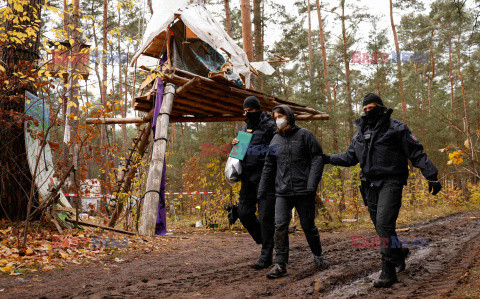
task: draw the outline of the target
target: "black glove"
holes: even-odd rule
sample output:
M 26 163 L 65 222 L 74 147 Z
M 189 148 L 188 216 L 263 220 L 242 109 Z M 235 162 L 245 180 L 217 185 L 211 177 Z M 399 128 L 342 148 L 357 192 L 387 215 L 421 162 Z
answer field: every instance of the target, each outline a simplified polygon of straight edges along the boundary
M 229 205 L 224 208 L 228 211 L 227 219 L 228 218 L 230 225 L 233 225 L 239 217 L 238 214 L 238 206 L 234 205 Z
M 330 156 L 325 154 L 322 154 L 322 157 L 324 164 L 330 164 Z
M 432 193 L 432 195 L 436 195 L 442 188 L 442 187 L 439 181 L 430 181 L 428 182 L 429 188 L 429 193 Z

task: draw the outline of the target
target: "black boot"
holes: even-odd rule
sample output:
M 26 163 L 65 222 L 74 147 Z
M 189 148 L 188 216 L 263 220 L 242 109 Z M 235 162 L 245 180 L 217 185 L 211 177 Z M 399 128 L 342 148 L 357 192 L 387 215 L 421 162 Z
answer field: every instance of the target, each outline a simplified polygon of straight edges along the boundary
M 374 282 L 374 287 L 379 288 L 387 288 L 391 287 L 394 283 L 398 282 L 396 274 L 395 264 L 390 262 L 382 261 L 382 271 L 379 278 L 375 281 Z
M 400 251 L 399 258 L 397 266 L 398 268 L 397 272 L 399 273 L 405 270 L 406 266 L 406 265 L 405 261 L 410 252 L 411 251 L 407 248 L 401 248 Z
M 250 265 L 250 267 L 254 269 L 259 270 L 267 268 L 272 265 L 272 261 L 267 261 L 260 259 L 258 261 Z
M 224 207 L 226 208 L 225 209 L 228 213 L 228 217 L 227 215 L 230 225 L 233 225 L 237 220 L 239 218 L 238 213 L 238 206 L 236 205 L 228 205 Z

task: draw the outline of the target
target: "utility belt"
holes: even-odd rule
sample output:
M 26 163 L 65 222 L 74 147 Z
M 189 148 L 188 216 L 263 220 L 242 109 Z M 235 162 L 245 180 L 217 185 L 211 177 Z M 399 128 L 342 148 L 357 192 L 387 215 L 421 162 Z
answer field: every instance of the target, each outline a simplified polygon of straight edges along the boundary
M 380 177 L 377 178 L 379 179 L 371 178 L 367 178 L 363 175 L 361 175 L 361 183 L 359 187 L 360 192 L 362 196 L 364 203 L 365 206 L 368 206 L 367 201 L 366 195 L 366 191 L 368 188 L 373 186 L 372 180 L 373 181 L 382 181 L 382 185 L 384 181 L 391 180 L 396 180 L 400 182 L 405 185 L 406 185 L 406 179 L 399 175 L 384 175 Z

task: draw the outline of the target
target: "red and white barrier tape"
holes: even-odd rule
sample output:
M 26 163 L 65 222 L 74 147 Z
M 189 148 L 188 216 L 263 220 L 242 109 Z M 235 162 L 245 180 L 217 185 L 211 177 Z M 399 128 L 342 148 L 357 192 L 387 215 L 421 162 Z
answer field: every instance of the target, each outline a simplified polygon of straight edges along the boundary
M 164 194 L 169 195 L 192 195 L 211 194 L 215 194 L 215 192 L 175 192 L 167 193 L 167 192 Z M 105 197 L 112 198 L 116 198 L 116 196 L 114 195 L 93 194 L 92 194 L 82 194 L 84 195 L 80 195 L 82 197 L 97 198 Z M 78 196 L 79 196 L 78 194 L 72 194 L 66 193 L 63 195 L 71 197 Z
M 433 214 L 422 212 L 416 212 L 418 213 L 430 216 L 436 217 L 440 217 L 441 216 Z
M 114 198 L 117 196 L 113 195 L 95 194 L 81 194 L 83 195 L 73 194 L 66 193 L 63 195 L 71 197 L 77 196 L 93 198 L 98 198 L 105 197 Z
M 167 195 L 192 195 L 209 194 L 215 194 L 215 192 L 174 192 L 172 193 L 164 193 Z

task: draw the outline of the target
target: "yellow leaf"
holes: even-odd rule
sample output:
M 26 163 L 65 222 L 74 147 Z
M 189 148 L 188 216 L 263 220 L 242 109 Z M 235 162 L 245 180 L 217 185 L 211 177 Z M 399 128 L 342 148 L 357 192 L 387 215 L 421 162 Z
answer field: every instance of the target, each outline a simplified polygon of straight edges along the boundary
M 77 108 L 77 104 L 75 102 L 71 101 L 69 101 L 67 105 L 68 108 L 69 106 L 69 108 L 73 106 L 76 108 Z
M 470 143 L 468 139 L 466 139 L 464 143 L 464 144 L 466 148 L 470 148 Z
M 5 72 L 5 68 L 1 65 L 0 66 L 0 72 Z
M 9 273 L 13 270 L 12 269 L 10 266 L 7 266 L 0 268 L 0 271 L 4 273 Z
M 74 45 L 74 40 L 72 39 L 69 40 L 70 45 L 74 46 L 72 45 Z
M 68 254 L 63 251 L 59 251 L 60 256 L 63 258 L 67 258 L 68 256 Z

